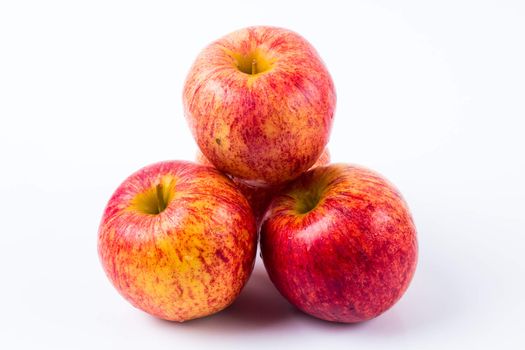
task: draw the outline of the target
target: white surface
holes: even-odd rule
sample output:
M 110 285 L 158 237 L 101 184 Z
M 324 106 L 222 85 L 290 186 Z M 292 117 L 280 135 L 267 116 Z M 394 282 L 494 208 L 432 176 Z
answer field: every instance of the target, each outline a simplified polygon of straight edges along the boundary
M 0 211 L 1 225 L 0 274 L 0 349 L 199 349 L 203 348 L 286 349 L 524 348 L 525 266 L 523 257 L 525 216 L 524 107 L 525 86 L 524 3 L 515 1 L 420 1 L 288 2 L 283 1 L 194 3 L 118 1 L 0 1 Z M 260 264 L 237 302 L 230 309 L 210 318 L 182 324 L 159 321 L 131 307 L 115 291 L 102 272 L 96 252 L 96 234 L 103 207 L 116 186 L 134 170 L 162 159 L 192 159 L 196 149 L 182 114 L 181 91 L 186 72 L 199 50 L 207 43 L 235 29 L 254 24 L 274 24 L 298 31 L 315 45 L 333 75 L 338 94 L 337 114 L 330 144 L 333 161 L 357 162 L 382 172 L 400 188 L 409 203 L 419 231 L 420 259 L 414 282 L 400 302 L 381 317 L 360 325 L 337 325 L 315 320 L 296 311 L 275 292 Z

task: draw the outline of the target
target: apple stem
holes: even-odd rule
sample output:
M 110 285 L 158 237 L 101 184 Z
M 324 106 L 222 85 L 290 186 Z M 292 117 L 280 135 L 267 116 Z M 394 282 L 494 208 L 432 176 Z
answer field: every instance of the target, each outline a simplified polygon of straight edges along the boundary
M 165 206 L 164 197 L 162 184 L 158 183 L 156 187 L 157 201 L 158 213 L 161 213 L 165 208 Z
M 254 59 L 252 60 L 251 73 L 252 75 L 257 74 L 257 63 L 256 59 Z

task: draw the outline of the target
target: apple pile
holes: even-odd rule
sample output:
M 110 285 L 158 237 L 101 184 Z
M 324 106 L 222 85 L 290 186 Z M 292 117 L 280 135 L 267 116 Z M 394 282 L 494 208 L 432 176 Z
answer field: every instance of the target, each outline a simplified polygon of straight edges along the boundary
M 134 306 L 156 317 L 180 322 L 215 314 L 234 302 L 253 271 L 259 237 L 262 258 L 271 281 L 287 300 L 305 313 L 329 321 L 350 323 L 363 321 L 376 317 L 391 307 L 405 292 L 414 274 L 418 252 L 416 230 L 408 208 L 399 191 L 381 175 L 362 167 L 345 164 L 329 164 L 327 145 L 335 111 L 336 95 L 331 77 L 315 49 L 301 36 L 286 29 L 271 27 L 249 27 L 232 33 L 210 44 L 199 54 L 188 75 L 183 92 L 184 113 L 200 151 L 195 162 L 167 161 L 147 166 L 130 176 L 117 188 L 105 208 L 98 234 L 98 253 L 106 274 L 119 293 Z

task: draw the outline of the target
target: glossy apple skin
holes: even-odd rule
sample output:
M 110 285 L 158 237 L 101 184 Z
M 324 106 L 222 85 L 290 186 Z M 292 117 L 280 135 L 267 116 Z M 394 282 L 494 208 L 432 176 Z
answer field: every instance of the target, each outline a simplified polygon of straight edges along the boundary
M 301 310 L 320 319 L 337 322 L 350 323 L 368 320 L 379 315 L 391 307 L 405 292 L 415 272 L 418 252 L 416 230 L 408 208 L 400 193 L 383 177 L 362 167 L 342 164 L 335 164 L 314 169 L 304 174 L 272 201 L 264 217 L 261 228 L 261 251 L 265 266 L 273 283 L 284 297 Z M 301 204 L 306 196 L 317 191 L 320 201 L 311 211 L 302 214 Z
M 249 202 L 252 208 L 257 223 L 259 223 L 262 218 L 265 211 L 275 194 L 279 193 L 286 185 L 286 183 L 269 186 L 255 186 L 248 184 L 243 181 L 232 176 L 230 177 Z M 328 148 L 325 148 L 322 154 L 310 169 L 330 163 L 330 156 Z M 196 157 L 196 162 L 205 165 L 214 166 L 199 150 Z
M 260 26 L 242 29 L 232 33 L 210 44 L 199 54 L 188 75 L 184 86 L 183 99 L 185 114 L 197 144 L 206 157 L 220 170 L 258 186 L 278 184 L 293 179 L 311 167 L 319 157 L 328 142 L 336 103 L 336 95 L 331 77 L 315 49 L 301 36 L 286 29 Z M 271 64 L 271 69 L 254 75 L 241 72 L 238 67 L 241 57 L 247 57 L 254 51 L 261 52 Z
M 214 168 L 181 161 L 168 161 L 154 164 L 139 170 L 124 181 L 113 194 L 104 212 L 98 235 L 98 252 L 104 270 L 118 292 L 134 306 L 152 315 L 167 320 L 184 321 L 216 313 L 231 304 L 243 287 L 250 275 L 254 264 L 257 240 L 254 218 L 248 203 L 233 182 Z M 173 198 L 164 211 L 157 215 L 143 213 L 135 209 L 133 202 L 138 193 L 143 193 L 166 179 L 172 179 L 175 183 Z

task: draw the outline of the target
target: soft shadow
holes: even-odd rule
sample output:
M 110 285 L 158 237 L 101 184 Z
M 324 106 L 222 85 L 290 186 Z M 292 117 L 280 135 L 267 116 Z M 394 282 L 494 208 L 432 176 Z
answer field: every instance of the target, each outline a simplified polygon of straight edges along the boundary
M 258 265 L 254 270 L 249 282 L 233 305 L 223 312 L 224 316 L 237 319 L 241 322 L 258 328 L 284 321 L 288 318 L 293 316 L 294 308 L 280 295 L 271 282 L 263 266 Z
M 464 312 L 467 301 L 462 290 L 463 284 L 457 271 L 452 267 L 443 262 L 433 261 L 433 257 L 420 267 L 420 271 L 416 274 L 412 287 L 405 296 L 399 303 L 399 307 L 392 310 L 392 313 L 396 313 L 398 318 L 400 318 L 407 329 L 412 329 L 435 328 L 442 324 L 451 322 L 455 320 Z
M 357 335 L 374 338 L 379 337 L 393 338 L 404 337 L 415 331 L 425 331 L 438 328 L 457 319 L 464 311 L 464 306 L 465 301 L 461 292 L 461 285 L 454 273 L 441 266 L 437 267 L 431 258 L 421 264 L 415 277 L 407 292 L 393 307 L 377 317 L 365 322 L 350 324 L 337 323 L 322 321 L 304 314 L 295 308 L 293 314 L 295 319 L 301 317 L 300 323 L 310 328 L 320 330 L 325 334 L 331 334 L 335 336 L 353 336 Z
M 308 315 L 295 308 L 282 297 L 271 282 L 260 260 L 257 263 L 250 279 L 238 298 L 230 307 L 215 315 L 182 323 L 171 322 L 150 318 L 164 327 L 175 328 L 193 332 L 220 335 L 244 335 L 254 332 L 268 332 L 278 334 L 285 328 L 290 327 L 303 326 L 312 331 L 318 331 L 336 336 L 350 336 L 358 334 L 373 337 L 379 336 L 392 337 L 404 336 L 412 331 L 438 327 L 457 318 L 464 311 L 463 304 L 465 303 L 458 274 L 436 251 L 426 251 L 421 259 L 414 279 L 402 299 L 389 310 L 375 319 L 360 323 L 350 324 L 327 322 Z
M 259 264 L 257 264 L 249 281 L 239 296 L 233 304 L 223 311 L 211 316 L 182 323 L 178 323 L 154 319 L 155 321 L 160 323 L 165 326 L 185 328 L 189 328 L 193 330 L 201 330 L 207 332 L 218 332 L 222 334 L 225 332 L 236 332 L 244 333 L 247 331 L 256 331 L 264 328 L 273 327 L 277 327 L 284 322 L 295 316 L 296 312 L 294 308 L 280 295 L 271 282 L 263 266 Z
M 466 300 L 462 288 L 462 281 L 454 267 L 447 263 L 445 259 L 435 252 L 430 252 L 420 261 L 415 277 L 404 296 L 389 310 L 378 317 L 367 322 L 368 327 L 367 331 L 370 335 L 397 336 L 416 331 L 425 331 L 442 327 L 445 324 L 449 324 L 460 318 L 465 311 Z

